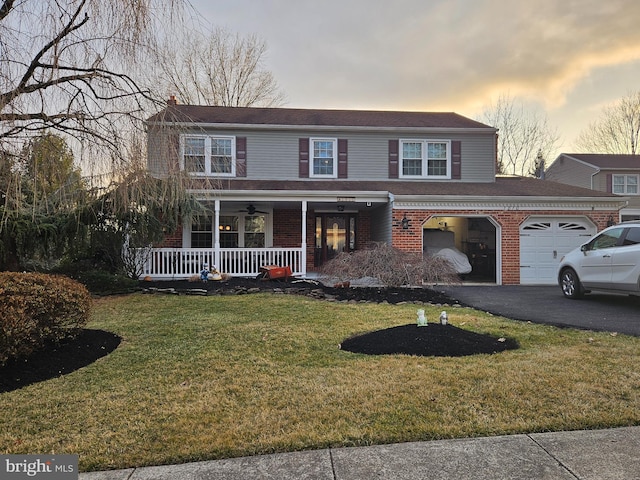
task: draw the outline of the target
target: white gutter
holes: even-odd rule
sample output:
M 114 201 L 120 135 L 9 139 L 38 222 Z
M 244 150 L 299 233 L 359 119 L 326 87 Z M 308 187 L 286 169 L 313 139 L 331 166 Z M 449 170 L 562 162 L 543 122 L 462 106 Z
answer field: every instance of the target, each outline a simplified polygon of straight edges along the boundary
M 188 192 L 199 198 L 206 199 L 216 198 L 223 199 L 227 201 L 246 201 L 250 199 L 255 199 L 272 200 L 276 198 L 294 201 L 324 201 L 365 202 L 369 201 L 374 202 L 387 202 L 389 197 L 387 191 L 316 191 L 294 190 L 289 191 L 283 190 L 219 190 L 195 189 Z

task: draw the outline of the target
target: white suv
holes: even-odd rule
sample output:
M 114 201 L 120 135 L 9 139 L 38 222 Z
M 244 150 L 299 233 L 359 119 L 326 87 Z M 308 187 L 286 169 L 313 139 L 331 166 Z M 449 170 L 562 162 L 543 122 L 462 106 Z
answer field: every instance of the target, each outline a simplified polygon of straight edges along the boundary
M 597 234 L 588 242 L 565 255 L 561 260 L 558 271 L 558 281 L 564 295 L 569 298 L 579 298 L 592 290 L 616 293 L 624 293 L 632 295 L 640 295 L 640 221 L 624 222 L 608 228 Z

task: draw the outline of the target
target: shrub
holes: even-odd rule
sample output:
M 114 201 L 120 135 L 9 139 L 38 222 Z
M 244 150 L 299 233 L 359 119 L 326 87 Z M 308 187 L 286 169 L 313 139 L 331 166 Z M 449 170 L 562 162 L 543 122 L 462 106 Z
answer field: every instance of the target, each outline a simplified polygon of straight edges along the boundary
M 347 280 L 369 277 L 373 277 L 385 285 L 390 286 L 415 285 L 442 283 L 459 283 L 459 277 L 453 267 L 447 259 L 403 251 L 383 243 L 375 244 L 370 248 L 349 253 L 341 253 L 322 267 L 322 274 Z
M 92 266 L 89 262 L 64 263 L 57 268 L 53 273 L 61 274 L 76 280 L 84 285 L 92 294 L 99 295 L 106 295 L 128 293 L 135 291 L 139 285 L 138 280 L 130 278 L 124 275 L 112 272 Z
M 50 342 L 58 342 L 63 339 L 76 335 L 89 319 L 91 304 L 91 298 L 86 288 L 79 283 L 66 277 L 34 273 L 0 272 L 0 365 L 5 364 L 8 359 L 26 356 Z
M 133 292 L 137 289 L 139 284 L 138 280 L 132 279 L 123 275 L 112 274 L 103 270 L 90 270 L 85 272 L 81 272 L 73 276 L 77 281 L 81 283 L 92 293 L 98 295 L 107 295 Z

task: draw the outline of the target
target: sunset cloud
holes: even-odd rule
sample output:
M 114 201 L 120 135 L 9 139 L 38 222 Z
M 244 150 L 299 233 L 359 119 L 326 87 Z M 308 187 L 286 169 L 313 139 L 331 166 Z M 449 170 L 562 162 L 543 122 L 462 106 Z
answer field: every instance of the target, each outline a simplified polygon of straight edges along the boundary
M 267 63 L 287 95 L 289 107 L 436 110 L 453 110 L 469 115 L 506 93 L 538 103 L 559 119 L 571 117 L 574 111 L 589 111 L 589 104 L 602 104 L 639 88 L 640 60 L 640 3 L 635 0 L 610 0 L 606 2 L 591 0 L 532 0 L 528 2 L 514 2 L 506 0 L 397 0 L 393 2 L 373 2 L 362 0 L 326 0 L 322 2 L 308 0 L 236 1 L 223 5 L 197 0 L 193 4 L 211 24 L 224 26 L 244 34 L 254 33 L 265 39 L 269 48 Z M 570 127 L 575 130 L 575 120 Z

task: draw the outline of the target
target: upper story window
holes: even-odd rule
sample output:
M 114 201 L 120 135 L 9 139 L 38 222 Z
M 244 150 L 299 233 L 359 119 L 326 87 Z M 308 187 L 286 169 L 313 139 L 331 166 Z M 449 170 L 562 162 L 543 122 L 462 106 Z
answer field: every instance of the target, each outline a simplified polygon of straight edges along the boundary
M 312 157 L 311 177 L 337 178 L 337 139 L 326 139 L 310 138 Z
M 235 138 L 223 136 L 185 136 L 183 139 L 183 168 L 188 172 L 195 175 L 235 176 L 236 172 L 235 151 Z
M 638 187 L 638 183 L 639 175 L 612 175 L 612 192 L 616 194 L 637 195 L 639 192 Z
M 410 178 L 451 178 L 451 145 L 450 141 L 429 140 L 400 140 L 400 147 L 401 161 L 400 176 Z

